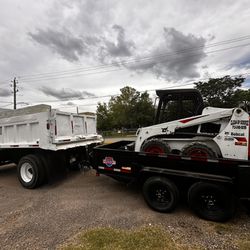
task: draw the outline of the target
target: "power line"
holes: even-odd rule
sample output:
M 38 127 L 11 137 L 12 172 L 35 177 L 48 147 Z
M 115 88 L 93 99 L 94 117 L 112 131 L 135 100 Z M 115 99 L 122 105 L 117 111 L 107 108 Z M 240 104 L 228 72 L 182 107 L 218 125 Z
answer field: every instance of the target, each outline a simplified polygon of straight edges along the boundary
M 11 103 L 6 105 L 0 106 L 0 108 L 8 107 L 6 106 L 10 106 L 14 103 Z
M 19 77 L 24 80 L 26 79 L 28 81 L 37 80 L 41 78 L 49 78 L 49 79 L 59 75 L 63 76 L 64 75 L 74 74 L 75 75 L 78 73 L 93 71 L 104 69 L 109 67 L 118 66 L 127 66 L 127 64 L 139 63 L 143 61 L 153 60 L 154 59 L 168 56 L 169 57 L 192 52 L 200 49 L 209 48 L 222 45 L 226 45 L 232 43 L 239 42 L 250 39 L 250 35 L 246 36 L 245 36 L 233 39 L 222 41 L 217 43 L 213 43 L 206 46 L 197 46 L 192 48 L 188 48 L 169 53 L 160 53 L 154 56 L 150 56 L 131 59 L 126 61 L 122 61 L 118 63 L 105 64 L 93 67 L 83 68 L 82 67 L 77 69 L 72 70 L 58 71 L 46 73 L 42 73 L 30 75 L 24 75 Z M 241 46 L 247 46 L 245 45 L 239 45 L 236 47 Z M 209 53 L 213 52 L 212 50 L 211 52 L 207 52 Z M 231 48 L 227 48 L 225 49 L 229 49 Z M 230 47 L 233 48 L 235 47 Z M 97 72 L 92 72 L 95 73 Z
M 12 104 L 12 102 L 10 102 L 0 101 L 0 103 L 8 103 Z
M 119 67 L 125 66 L 129 67 L 130 64 L 135 64 L 140 63 L 140 65 L 144 65 L 143 63 L 147 64 L 151 61 L 155 59 L 168 56 L 171 57 L 185 53 L 189 53 L 199 49 L 215 47 L 215 46 L 226 45 L 232 43 L 239 42 L 250 39 L 250 35 L 245 35 L 247 36 L 242 36 L 237 38 L 226 40 L 215 43 L 208 44 L 207 46 L 198 46 L 191 48 L 187 48 L 173 52 L 169 53 L 160 53 L 154 56 L 150 56 L 131 59 L 126 61 L 122 61 L 119 63 L 103 64 L 98 66 L 85 68 L 80 68 L 72 70 L 58 71 L 46 73 L 41 73 L 30 75 L 24 75 L 20 77 L 24 80 L 26 79 L 25 83 L 37 81 L 53 80 L 57 79 L 77 77 L 87 75 L 103 73 L 107 73 L 120 70 L 124 70 L 128 68 L 124 68 L 114 69 L 101 71 L 99 70 L 103 69 L 116 66 L 121 66 Z M 239 47 L 247 46 L 250 44 L 242 44 L 244 45 L 239 45 L 231 47 L 219 49 L 219 50 L 210 51 L 206 52 L 207 54 L 212 53 L 218 52 Z M 195 56 L 205 52 L 200 52 L 189 56 Z M 9 85 L 3 81 L 0 84 L 5 85 Z M 155 63 L 164 62 L 166 60 L 162 60 Z M 170 58 L 166 59 L 169 60 Z
M 170 89 L 184 87 L 189 86 L 194 84 L 194 82 L 190 83 L 180 84 L 178 85 L 170 86 L 166 88 L 165 89 Z M 84 106 L 95 106 L 98 104 L 96 103 L 94 104 L 76 104 L 72 106 L 74 107 L 65 106 L 60 107 L 62 108 L 73 108 L 79 106 L 79 107 Z M 115 94 L 113 95 L 100 96 L 94 97 L 86 98 L 83 100 L 90 99 L 98 98 L 109 97 L 114 97 L 119 95 L 120 94 Z M 249 76 L 250 74 L 250 72 L 245 72 L 247 73 L 231 75 L 231 77 Z M 141 93 L 145 92 L 149 92 L 156 91 L 156 89 L 146 89 L 148 90 L 137 91 Z M 210 79 L 212 77 L 206 77 L 208 78 L 202 78 L 198 80 L 201 81 L 202 81 Z M 220 78 L 223 76 L 216 76 L 212 78 Z M 74 99 L 76 101 L 81 99 Z M 59 100 L 54 100 L 57 101 L 61 101 Z M 165 88 L 162 88 L 160 89 L 164 89 Z M 196 79 L 195 81 L 197 81 Z
M 40 101 L 36 101 L 32 103 L 50 102 L 55 102 L 70 101 L 84 100 L 95 99 L 106 98 L 119 95 L 120 94 L 115 94 L 113 95 L 108 95 L 100 96 L 86 97 L 70 98 L 67 97 L 59 99 L 50 100 L 44 101 L 46 100 Z
M 32 102 L 35 103 L 39 103 L 46 102 L 44 103 L 53 102 L 71 101 L 85 100 L 96 99 L 98 99 L 112 97 L 118 96 L 120 94 L 115 94 L 111 95 L 95 96 L 90 97 L 86 97 L 70 98 L 65 98 L 50 100 L 43 100 Z M 187 86 L 192 85 L 195 83 L 193 82 L 208 80 L 212 77 L 204 77 L 206 78 L 195 79 L 191 79 L 188 81 L 192 81 L 192 83 L 188 83 L 177 85 L 171 86 L 169 86 L 165 89 L 174 88 L 183 87 Z M 244 76 L 246 77 L 250 75 L 250 72 L 246 72 L 241 74 L 229 75 L 232 77 L 239 77 Z M 155 89 L 146 89 L 148 90 L 138 91 L 141 93 L 146 91 L 149 92 L 157 90 Z M 221 78 L 226 75 L 222 75 L 224 76 L 216 76 L 212 78 Z
M 5 79 L 7 80 L 2 80 L 0 83 L 1 86 L 5 85 L 9 85 L 9 82 L 11 82 L 11 79 Z
M 53 77 L 41 78 L 39 78 L 31 80 L 24 80 L 23 84 L 24 83 L 30 83 L 42 81 L 46 81 L 59 79 L 72 78 L 82 76 L 97 74 L 104 73 L 108 73 L 122 70 L 126 70 L 128 68 L 117 68 L 119 69 L 114 69 L 103 71 L 93 72 L 81 73 L 70 75 Z M 168 61 L 175 62 L 176 62 L 187 60 L 191 58 L 189 57 L 195 57 L 201 54 L 202 53 L 194 53 L 196 54 L 191 54 L 187 57 L 185 59 L 181 58 L 176 58 L 179 60 L 169 60 L 169 58 L 162 60 L 156 62 L 156 63 L 160 63 Z M 231 47 L 206 52 L 206 54 L 216 53 L 219 52 L 237 48 L 241 47 L 248 46 L 250 45 L 250 43 L 247 44 L 239 45 Z M 151 62 L 145 62 L 139 65 L 142 65 L 140 66 L 147 64 Z

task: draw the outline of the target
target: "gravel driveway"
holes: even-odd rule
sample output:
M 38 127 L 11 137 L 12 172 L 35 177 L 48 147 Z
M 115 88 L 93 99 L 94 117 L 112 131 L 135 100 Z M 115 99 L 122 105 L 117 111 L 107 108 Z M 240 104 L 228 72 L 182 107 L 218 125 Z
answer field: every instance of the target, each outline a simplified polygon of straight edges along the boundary
M 84 229 L 103 226 L 109 226 L 121 228 L 130 228 L 143 225 L 154 225 L 159 224 L 166 228 L 175 241 L 185 244 L 191 243 L 209 249 L 236 249 L 237 242 L 242 238 L 249 237 L 250 227 L 250 219 L 242 208 L 233 220 L 225 224 L 214 223 L 202 220 L 193 215 L 185 205 L 181 205 L 174 213 L 168 214 L 163 214 L 155 212 L 148 208 L 143 199 L 138 188 L 134 186 L 126 186 L 104 176 L 96 177 L 93 170 L 85 172 L 70 172 L 60 180 L 55 181 L 41 188 L 33 190 L 29 190 L 22 188 L 17 179 L 16 174 L 16 169 L 12 166 L 0 167 L 0 235 L 1 249 L 54 249 L 74 236 L 75 234 Z

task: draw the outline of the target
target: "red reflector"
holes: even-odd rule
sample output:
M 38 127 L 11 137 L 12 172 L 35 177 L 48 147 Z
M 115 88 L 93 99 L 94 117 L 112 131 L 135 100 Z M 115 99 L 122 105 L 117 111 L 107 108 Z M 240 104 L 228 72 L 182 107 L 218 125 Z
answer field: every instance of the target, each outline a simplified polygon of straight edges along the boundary
M 121 169 L 121 172 L 126 173 L 131 173 L 131 170 L 123 169 Z
M 191 156 L 191 160 L 196 161 L 198 161 L 207 162 L 208 158 L 204 157 L 199 157 Z
M 113 168 L 104 167 L 104 170 L 113 171 Z
M 99 177 L 100 175 L 100 173 L 96 172 L 96 176 Z

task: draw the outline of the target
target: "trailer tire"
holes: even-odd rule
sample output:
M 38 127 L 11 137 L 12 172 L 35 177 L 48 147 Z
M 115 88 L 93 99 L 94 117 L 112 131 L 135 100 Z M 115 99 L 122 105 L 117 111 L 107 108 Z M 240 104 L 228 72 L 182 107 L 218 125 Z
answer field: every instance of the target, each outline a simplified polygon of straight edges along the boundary
M 153 139 L 146 141 L 142 146 L 141 152 L 142 151 L 147 153 L 158 154 L 169 154 L 171 150 L 170 147 L 166 141 L 158 139 Z
M 182 156 L 198 157 L 213 158 L 217 158 L 218 156 L 216 152 L 215 152 L 209 147 L 204 143 L 196 142 L 193 143 L 185 145 L 181 151 Z
M 188 202 L 191 209 L 200 217 L 204 219 L 219 222 L 223 222 L 229 219 L 234 215 L 236 208 L 236 200 L 234 196 L 227 187 L 218 184 L 201 182 L 197 182 L 191 186 L 188 192 Z
M 157 176 L 153 176 L 146 180 L 143 186 L 143 195 L 146 202 L 151 208 L 159 212 L 169 212 L 173 211 L 176 207 L 178 203 L 179 199 L 179 191 L 176 185 L 171 181 L 164 177 Z
M 43 162 L 41 158 L 37 155 L 30 154 L 23 157 L 20 160 L 17 167 L 18 174 L 18 178 L 23 187 L 30 189 L 33 189 L 41 185 L 45 179 L 45 171 Z

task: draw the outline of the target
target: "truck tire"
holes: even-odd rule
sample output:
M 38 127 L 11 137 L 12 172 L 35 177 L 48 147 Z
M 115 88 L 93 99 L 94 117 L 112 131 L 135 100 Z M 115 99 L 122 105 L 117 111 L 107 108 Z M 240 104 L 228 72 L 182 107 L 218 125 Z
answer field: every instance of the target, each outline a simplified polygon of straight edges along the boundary
M 197 157 L 212 158 L 216 158 L 218 157 L 216 152 L 215 152 L 209 147 L 204 143 L 196 142 L 194 142 L 190 144 L 185 145 L 181 151 L 181 155 L 184 156 Z
M 219 222 L 223 222 L 229 219 L 234 215 L 236 208 L 236 200 L 234 196 L 230 190 L 224 186 L 217 184 L 201 182 L 197 182 L 191 186 L 188 192 L 188 200 L 190 208 L 200 217 L 204 219 Z
M 142 146 L 142 150 L 140 150 L 147 153 L 158 154 L 169 154 L 171 150 L 169 146 L 166 141 L 158 139 L 153 139 L 146 141 Z
M 17 167 L 18 174 L 18 178 L 23 187 L 30 189 L 33 189 L 41 185 L 45 179 L 45 171 L 42 159 L 37 155 L 30 154 L 23 157 L 20 160 Z
M 146 180 L 143 186 L 143 195 L 146 202 L 151 208 L 159 212 L 169 212 L 173 211 L 176 207 L 178 203 L 179 199 L 179 191 L 176 185 L 165 177 L 154 176 Z

